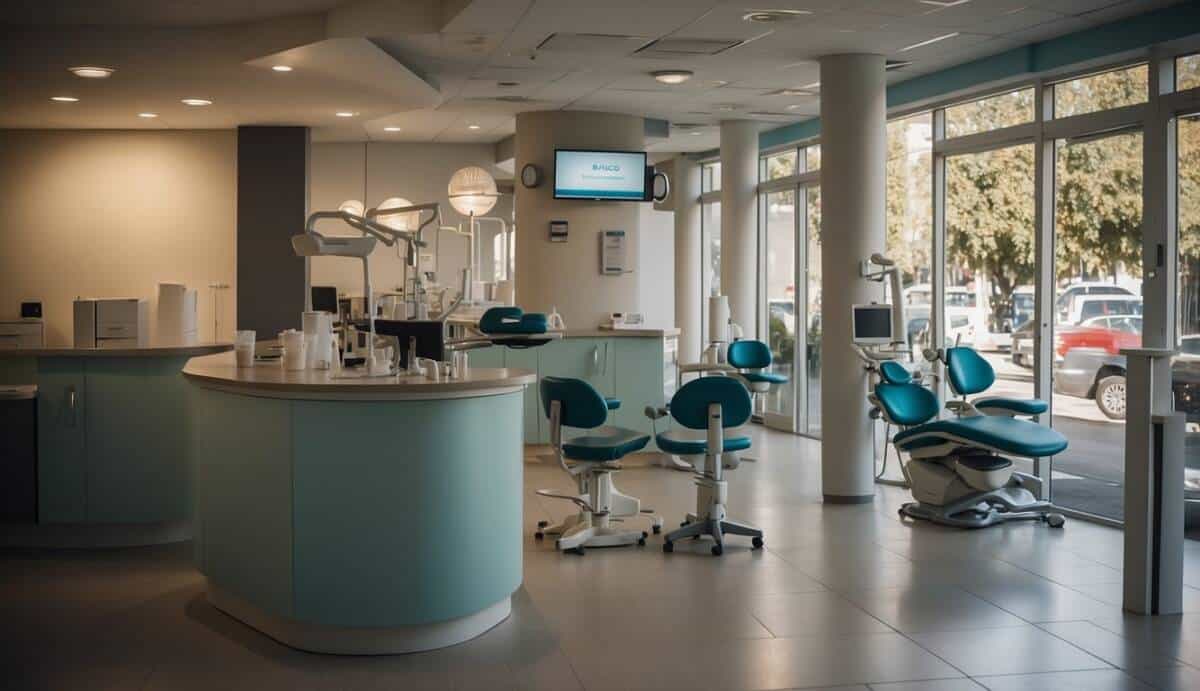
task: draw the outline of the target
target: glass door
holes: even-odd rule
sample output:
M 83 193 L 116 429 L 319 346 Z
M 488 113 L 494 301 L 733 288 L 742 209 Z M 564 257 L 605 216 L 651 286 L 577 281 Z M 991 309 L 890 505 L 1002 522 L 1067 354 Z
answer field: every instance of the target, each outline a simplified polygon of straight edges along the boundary
M 805 288 L 803 317 L 806 331 L 804 341 L 803 391 L 806 395 L 806 420 L 802 429 L 811 436 L 819 436 L 821 432 L 821 334 L 822 277 L 821 270 L 821 204 L 820 188 L 814 184 L 801 189 L 805 204 L 803 229 L 804 245 L 804 281 Z
M 797 268 L 799 264 L 796 239 L 799 233 L 795 188 L 766 193 L 764 199 L 765 239 L 765 269 L 768 328 L 767 338 L 772 354 L 772 370 L 789 378 L 787 383 L 774 386 L 764 395 L 765 403 L 763 413 L 764 423 L 776 429 L 795 432 L 798 415 L 797 406 L 795 364 L 797 337 L 795 317 L 799 314 Z

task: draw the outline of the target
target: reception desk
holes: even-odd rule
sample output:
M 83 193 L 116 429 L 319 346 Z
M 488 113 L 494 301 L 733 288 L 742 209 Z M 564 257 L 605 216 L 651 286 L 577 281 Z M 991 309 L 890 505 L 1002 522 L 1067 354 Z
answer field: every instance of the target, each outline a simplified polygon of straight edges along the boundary
M 317 652 L 345 654 L 389 654 L 434 649 L 471 639 L 505 619 L 522 578 L 522 447 L 523 389 L 536 380 L 533 371 L 473 367 L 464 378 L 434 381 L 421 377 L 337 379 L 325 371 L 285 372 L 277 363 L 237 369 L 231 353 L 192 359 L 183 370 L 192 386 L 189 404 L 194 463 L 197 524 L 196 558 L 208 586 L 207 597 L 217 608 L 291 647 Z
M 34 487 L 6 489 L 30 493 L 29 514 L 10 518 L 0 526 L 0 545 L 80 548 L 143 545 L 185 540 L 192 536 L 192 503 L 186 401 L 189 389 L 180 372 L 191 357 L 230 350 L 229 343 L 104 349 L 63 347 L 0 349 L 0 385 L 37 385 L 35 468 L 21 476 L 34 480 Z

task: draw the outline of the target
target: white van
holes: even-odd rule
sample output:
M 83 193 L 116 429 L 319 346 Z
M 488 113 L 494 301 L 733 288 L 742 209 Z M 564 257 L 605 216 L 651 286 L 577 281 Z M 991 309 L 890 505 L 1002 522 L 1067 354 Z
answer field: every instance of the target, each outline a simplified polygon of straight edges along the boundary
M 1060 323 L 1071 324 L 1079 324 L 1090 319 L 1105 316 L 1130 315 L 1142 315 L 1142 298 L 1138 296 L 1114 294 L 1102 295 L 1086 295 L 1078 296 L 1072 300 L 1065 319 Z

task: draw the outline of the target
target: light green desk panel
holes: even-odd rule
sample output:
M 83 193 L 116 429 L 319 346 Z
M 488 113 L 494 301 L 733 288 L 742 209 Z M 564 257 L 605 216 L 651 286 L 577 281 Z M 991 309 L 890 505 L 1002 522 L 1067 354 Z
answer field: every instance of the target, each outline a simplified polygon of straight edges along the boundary
M 187 520 L 191 514 L 191 488 L 187 461 L 188 441 L 186 400 L 190 387 L 180 373 L 188 357 L 159 357 L 155 358 L 89 358 L 87 371 L 88 521 L 92 523 L 144 523 Z
M 540 398 L 538 383 L 535 383 L 525 387 L 523 398 L 524 438 L 526 443 L 538 443 L 542 429 L 546 427 L 544 414 L 539 404 Z M 504 348 L 504 366 L 510 368 L 525 369 L 535 372 L 539 371 L 540 351 L 547 346 L 541 346 L 532 348 L 520 349 Z
M 472 614 L 508 597 L 522 581 L 522 393 L 514 393 L 445 400 L 381 402 L 296 401 L 294 435 L 295 618 L 305 622 L 356 627 L 392 627 L 437 622 Z
M 278 616 L 292 616 L 292 426 L 290 401 L 237 395 L 193 387 L 188 398 L 196 502 L 197 550 L 200 571 L 220 587 Z
M 82 358 L 40 358 L 38 362 L 38 505 L 39 523 L 84 523 L 87 518 L 87 449 L 86 426 L 88 411 L 86 392 L 86 360 Z M 74 391 L 74 407 L 70 404 Z
M 660 407 L 664 406 L 663 338 L 613 338 L 615 381 L 615 394 L 622 402 L 622 406 L 609 417 L 613 425 L 635 430 L 644 430 L 648 435 L 651 431 L 650 421 L 644 415 L 644 408 L 649 405 Z M 653 439 L 646 450 L 656 449 Z

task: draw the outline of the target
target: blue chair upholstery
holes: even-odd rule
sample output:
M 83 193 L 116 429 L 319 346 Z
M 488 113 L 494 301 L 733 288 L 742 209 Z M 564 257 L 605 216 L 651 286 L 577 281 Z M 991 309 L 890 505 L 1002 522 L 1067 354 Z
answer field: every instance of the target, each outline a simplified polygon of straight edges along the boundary
M 991 397 L 980 399 L 973 402 L 976 408 L 982 411 L 986 411 L 990 409 L 1008 411 L 1023 415 L 1039 415 L 1048 411 L 1048 405 L 1046 401 L 1038 399 L 1018 399 L 1003 397 Z
M 620 399 L 614 398 L 605 398 L 605 402 L 608 410 L 616 410 L 621 407 L 621 403 Z
M 901 450 L 909 451 L 928 446 L 949 442 L 959 442 L 965 445 L 982 446 L 995 451 L 1031 458 L 1052 456 L 1066 449 L 1068 444 L 1067 439 L 1053 429 L 1028 421 L 996 416 L 974 416 L 930 422 L 898 433 L 893 440 Z
M 519 307 L 503 306 L 490 308 L 481 316 L 479 323 L 479 330 L 486 334 L 541 334 L 546 333 L 548 326 L 546 315 L 538 313 L 525 314 Z
M 880 363 L 879 370 L 881 378 L 884 382 L 892 384 L 907 384 L 913 381 L 912 373 L 900 363 L 892 360 L 888 360 Z
M 946 350 L 945 357 L 947 365 L 949 381 L 955 392 L 959 395 L 969 395 L 979 393 L 990 387 L 995 381 L 995 374 L 993 368 L 985 359 L 972 349 L 968 347 L 953 347 Z
M 746 380 L 752 382 L 763 382 L 772 384 L 785 383 L 789 380 L 785 375 L 771 372 L 744 372 L 739 375 Z
M 743 425 L 751 416 L 751 402 L 749 394 L 744 386 L 735 379 L 729 377 L 713 376 L 706 376 L 688 382 L 675 393 L 671 401 L 670 412 L 673 418 L 682 425 L 690 429 L 708 429 L 708 406 L 716 402 L 722 406 L 723 427 L 727 428 Z
M 738 340 L 728 345 L 726 359 L 731 366 L 740 369 L 763 369 L 770 366 L 772 362 L 772 357 L 770 349 L 767 344 L 756 340 Z
M 660 449 L 669 453 L 680 455 L 700 455 L 706 453 L 707 449 L 706 439 L 683 439 L 672 437 L 668 431 L 657 435 L 656 441 Z M 743 436 L 735 436 L 731 437 L 723 437 L 722 452 L 732 452 L 745 450 L 751 448 L 751 441 L 749 437 Z
M 921 424 L 937 416 L 939 409 L 939 404 L 935 393 L 915 383 L 896 384 L 883 382 L 875 386 L 875 396 L 889 419 L 899 425 L 908 426 Z
M 539 387 L 544 412 L 549 417 L 553 401 L 560 401 L 560 421 L 563 426 L 584 429 L 592 429 L 603 425 L 613 402 L 619 405 L 619 401 L 602 397 L 590 384 L 581 380 L 546 376 L 542 378 Z M 650 439 L 650 435 L 620 428 L 608 428 L 603 433 L 578 437 L 563 441 L 562 447 L 564 456 L 571 460 L 597 462 L 604 462 L 617 460 L 630 453 L 644 448 Z
M 640 450 L 646 446 L 650 439 L 650 435 L 622 429 L 614 429 L 606 433 L 576 437 L 564 441 L 562 445 L 564 454 L 569 460 L 602 462 L 619 460 L 628 454 Z

